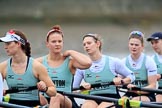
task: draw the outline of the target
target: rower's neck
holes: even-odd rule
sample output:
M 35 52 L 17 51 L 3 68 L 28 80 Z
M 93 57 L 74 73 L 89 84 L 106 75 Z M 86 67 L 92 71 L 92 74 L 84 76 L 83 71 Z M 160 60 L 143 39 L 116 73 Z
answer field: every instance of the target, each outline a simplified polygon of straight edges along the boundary
M 90 56 L 90 57 L 92 61 L 94 61 L 98 60 L 102 58 L 102 54 L 101 53 L 97 53 Z
M 56 53 L 58 54 L 48 54 L 48 59 L 55 61 L 57 61 L 63 58 L 63 55 L 60 53 Z
M 139 58 L 141 54 L 141 53 L 137 55 L 131 55 L 132 60 L 137 61 Z

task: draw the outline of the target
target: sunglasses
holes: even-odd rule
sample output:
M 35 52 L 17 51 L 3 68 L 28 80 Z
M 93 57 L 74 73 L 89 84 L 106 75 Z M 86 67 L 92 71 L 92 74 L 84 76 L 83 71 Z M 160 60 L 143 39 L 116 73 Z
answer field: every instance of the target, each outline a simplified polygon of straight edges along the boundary
M 135 35 L 143 38 L 144 36 L 144 34 L 142 32 L 138 31 L 133 31 L 129 34 L 129 38 Z

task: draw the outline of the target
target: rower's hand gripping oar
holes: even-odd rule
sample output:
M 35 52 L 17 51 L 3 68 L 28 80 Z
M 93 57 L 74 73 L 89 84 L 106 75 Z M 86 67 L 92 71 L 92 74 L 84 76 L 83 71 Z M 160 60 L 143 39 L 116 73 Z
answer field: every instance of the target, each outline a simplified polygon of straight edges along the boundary
M 107 86 L 114 85 L 114 84 L 113 80 L 112 82 L 108 82 L 102 83 L 91 84 L 91 88 L 102 87 L 103 86 Z M 84 90 L 86 89 L 82 86 L 78 87 L 80 88 L 73 88 L 73 91 L 78 90 Z
M 29 86 L 31 87 L 23 88 L 18 88 L 10 89 L 5 91 L 5 95 L 6 94 L 10 93 L 8 94 L 12 93 L 15 93 L 25 91 L 29 91 L 37 89 L 37 86 Z

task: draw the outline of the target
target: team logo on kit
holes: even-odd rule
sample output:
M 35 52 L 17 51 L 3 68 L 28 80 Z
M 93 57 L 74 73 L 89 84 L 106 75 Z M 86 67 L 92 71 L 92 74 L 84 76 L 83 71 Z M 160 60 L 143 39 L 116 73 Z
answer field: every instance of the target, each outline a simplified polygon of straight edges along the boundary
M 92 77 L 91 74 L 86 74 L 87 79 L 88 78 Z
M 14 79 L 14 75 L 8 75 L 8 79 Z
M 53 80 L 53 81 L 57 88 L 65 88 L 65 85 L 66 81 L 64 80 Z

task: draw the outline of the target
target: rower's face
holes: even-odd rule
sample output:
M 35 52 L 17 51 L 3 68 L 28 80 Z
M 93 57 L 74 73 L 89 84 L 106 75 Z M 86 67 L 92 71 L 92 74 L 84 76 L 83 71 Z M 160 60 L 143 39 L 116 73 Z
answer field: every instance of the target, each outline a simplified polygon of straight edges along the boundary
M 51 52 L 56 53 L 60 53 L 62 51 L 63 45 L 63 38 L 61 34 L 55 33 L 53 33 L 49 35 L 48 43 L 47 41 L 46 44 L 47 48 L 48 47 Z
M 19 43 L 13 42 L 5 42 L 4 44 L 4 48 L 8 56 L 12 56 L 16 54 L 17 51 L 20 46 L 19 47 Z
M 129 41 L 128 45 L 130 53 L 134 55 L 140 54 L 143 50 L 144 47 L 142 43 L 139 39 L 135 38 L 131 38 Z
M 99 45 L 97 41 L 92 37 L 85 37 L 83 41 L 83 46 L 85 51 L 89 54 L 91 54 L 99 50 Z
M 158 54 L 162 54 L 162 39 L 158 39 L 160 40 L 151 40 L 151 43 L 152 47 L 156 53 L 157 52 Z

